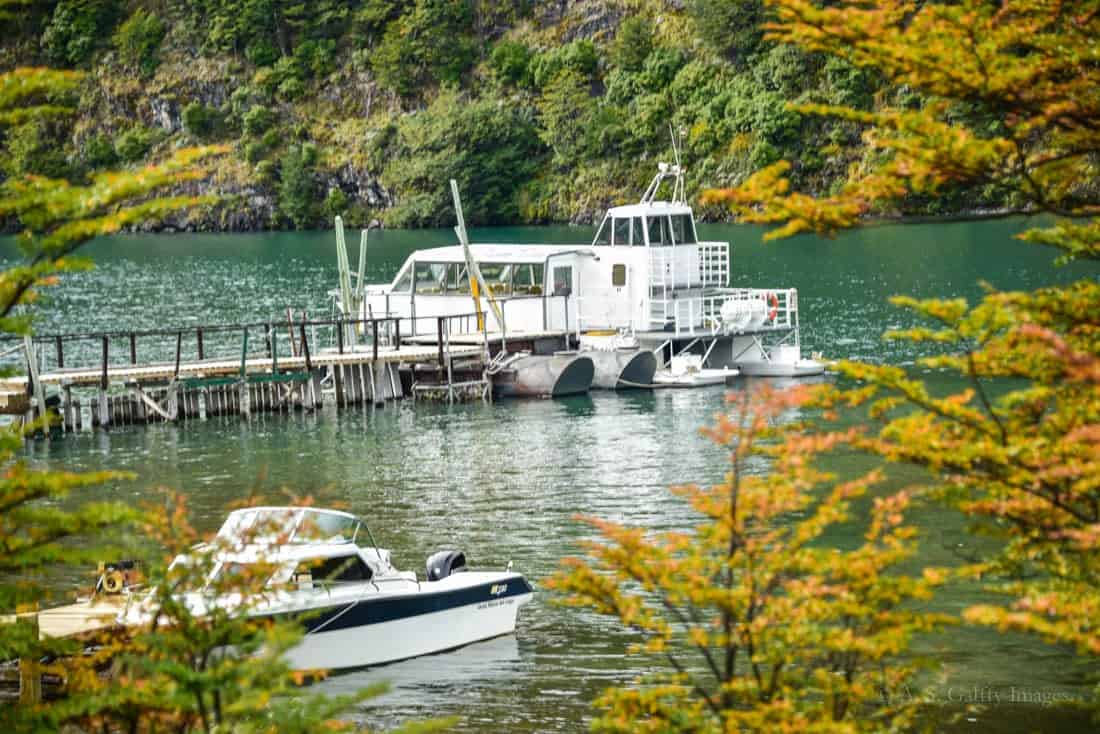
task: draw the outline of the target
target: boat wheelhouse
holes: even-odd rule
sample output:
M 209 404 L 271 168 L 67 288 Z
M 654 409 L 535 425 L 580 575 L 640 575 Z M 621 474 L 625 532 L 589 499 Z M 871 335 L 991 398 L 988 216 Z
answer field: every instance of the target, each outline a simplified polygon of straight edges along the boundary
M 664 367 L 677 356 L 696 355 L 707 368 L 738 368 L 743 375 L 798 376 L 822 373 L 824 365 L 801 357 L 797 291 L 793 288 L 730 288 L 730 243 L 699 240 L 692 209 L 683 199 L 683 169 L 663 163 L 639 203 L 609 208 L 589 245 L 530 245 L 470 244 L 469 249 L 480 270 L 488 293 L 478 293 L 480 310 L 489 311 L 489 299 L 495 301 L 504 320 L 487 318 L 485 328 L 491 335 L 561 331 L 573 335 L 574 344 L 599 347 L 608 335 L 628 335 L 644 348 L 653 350 Z M 390 284 L 366 286 L 361 318 L 396 317 L 409 320 L 401 334 L 414 334 L 422 317 L 462 314 L 474 310 L 466 253 L 458 245 L 420 250 L 411 254 Z M 673 196 L 670 202 L 655 199 L 664 181 L 672 180 Z

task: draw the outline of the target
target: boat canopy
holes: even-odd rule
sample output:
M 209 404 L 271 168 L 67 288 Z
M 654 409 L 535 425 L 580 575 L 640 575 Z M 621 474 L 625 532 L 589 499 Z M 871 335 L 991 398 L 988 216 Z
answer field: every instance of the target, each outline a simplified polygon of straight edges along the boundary
M 551 255 L 588 249 L 570 245 L 492 244 L 473 244 L 470 249 L 478 262 L 525 263 L 542 263 Z M 409 258 L 421 262 L 465 262 L 462 246 L 447 246 L 418 250 Z
M 223 541 L 238 542 L 246 545 L 259 544 L 323 544 L 328 545 L 354 543 L 363 525 L 359 518 L 349 513 L 333 510 L 308 507 L 255 507 L 232 511 L 218 532 L 217 537 Z
M 495 296 L 540 296 L 544 293 L 547 264 L 555 258 L 572 254 L 595 255 L 590 248 L 570 246 L 480 244 L 470 246 L 490 292 Z M 401 294 L 413 291 L 419 295 L 467 295 L 471 293 L 465 257 L 461 245 L 420 250 L 411 255 L 399 271 L 393 282 L 382 290 L 368 289 L 368 294 L 383 293 Z

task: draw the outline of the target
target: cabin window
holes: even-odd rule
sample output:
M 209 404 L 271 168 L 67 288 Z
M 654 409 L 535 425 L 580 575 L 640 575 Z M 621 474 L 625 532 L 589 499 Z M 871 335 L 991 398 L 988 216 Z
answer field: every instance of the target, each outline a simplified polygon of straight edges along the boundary
M 391 289 L 391 292 L 398 293 L 408 293 L 411 288 L 413 269 L 411 265 L 404 268 L 404 269 L 399 275 L 395 283 Z
M 417 262 L 415 270 L 415 290 L 417 294 L 439 294 L 443 292 L 447 268 L 445 263 L 421 263 Z
M 684 214 L 671 216 L 672 234 L 677 244 L 692 244 L 696 243 L 696 238 L 691 215 Z
M 612 265 L 612 287 L 624 287 L 626 284 L 627 272 L 625 264 L 620 263 Z
M 511 294 L 511 278 L 512 264 L 487 263 L 478 265 L 486 286 L 494 297 L 507 296 Z
M 673 244 L 669 224 L 668 216 L 656 216 L 647 218 L 649 240 L 650 246 L 660 246 Z
M 326 558 L 309 559 L 300 562 L 294 572 L 294 580 L 300 588 L 313 582 L 346 583 L 367 581 L 371 580 L 373 574 L 369 566 L 357 555 L 348 555 Z
M 541 296 L 543 291 L 542 287 L 544 276 L 544 267 L 542 263 L 524 263 L 515 266 L 513 276 L 513 293 L 518 296 Z
M 220 564 L 214 573 L 210 578 L 210 582 L 227 591 L 234 591 L 253 586 L 261 581 L 266 584 L 274 567 L 269 564 L 255 563 L 243 563 L 227 561 Z
M 453 263 L 448 265 L 445 286 L 446 291 L 449 295 L 468 294 L 470 293 L 469 277 L 465 263 Z
M 601 224 L 593 243 L 595 245 L 611 245 L 611 220 L 610 216 L 605 216 L 605 218 Z
M 643 231 L 643 222 L 641 217 L 634 217 L 632 220 L 632 242 L 633 246 L 644 246 L 645 243 Z
M 571 295 L 572 289 L 572 266 L 564 266 L 553 268 L 553 296 L 567 296 Z
M 622 245 L 630 245 L 629 237 L 630 233 L 630 220 L 625 218 L 621 219 L 617 219 L 612 220 L 614 221 L 613 240 L 612 244 L 617 246 Z

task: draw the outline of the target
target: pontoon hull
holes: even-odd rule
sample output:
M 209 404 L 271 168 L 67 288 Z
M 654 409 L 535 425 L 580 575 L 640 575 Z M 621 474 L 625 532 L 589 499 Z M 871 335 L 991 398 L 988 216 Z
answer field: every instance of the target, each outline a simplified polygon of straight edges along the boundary
M 800 359 L 793 363 L 775 362 L 744 362 L 739 364 L 740 371 L 743 376 L 756 377 L 808 377 L 824 374 L 825 365 L 815 360 L 805 359 Z
M 640 349 L 618 349 L 605 351 L 599 350 L 586 351 L 585 355 L 591 358 L 594 364 L 594 378 L 592 382 L 592 388 L 608 390 L 646 388 L 652 385 L 657 366 L 657 360 L 653 351 Z
M 574 354 L 557 354 L 553 355 L 523 355 L 514 358 L 492 377 L 494 397 L 560 397 L 586 393 L 592 385 L 595 372 L 593 361 L 589 356 Z
M 437 582 L 421 582 L 422 591 L 401 596 L 377 599 L 368 598 L 326 610 L 306 622 L 307 631 L 301 643 L 287 653 L 287 661 L 294 670 L 331 670 L 366 667 L 444 651 L 515 632 L 518 609 L 533 597 L 531 587 L 521 575 L 501 575 L 497 583 L 485 583 L 476 586 L 438 591 L 430 590 Z

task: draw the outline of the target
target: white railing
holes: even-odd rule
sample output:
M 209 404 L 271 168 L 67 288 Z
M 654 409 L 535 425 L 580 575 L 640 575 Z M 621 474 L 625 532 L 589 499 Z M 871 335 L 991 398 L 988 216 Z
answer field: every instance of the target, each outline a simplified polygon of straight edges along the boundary
M 695 245 L 683 245 L 671 247 L 653 247 L 649 249 L 650 261 L 650 287 L 665 290 L 687 287 L 724 287 L 728 285 L 730 261 L 728 244 L 719 242 L 701 242 Z
M 669 299 L 650 299 L 651 328 L 663 329 L 672 324 L 671 337 L 766 332 L 795 329 L 798 325 L 796 289 L 756 289 L 727 289 L 703 296 Z M 735 313 L 753 315 L 742 324 L 723 318 L 722 310 L 729 303 L 746 305 L 726 309 Z
M 722 242 L 699 242 L 698 246 L 699 250 L 699 262 L 700 274 L 704 287 L 727 287 L 729 282 L 730 257 L 729 244 Z

